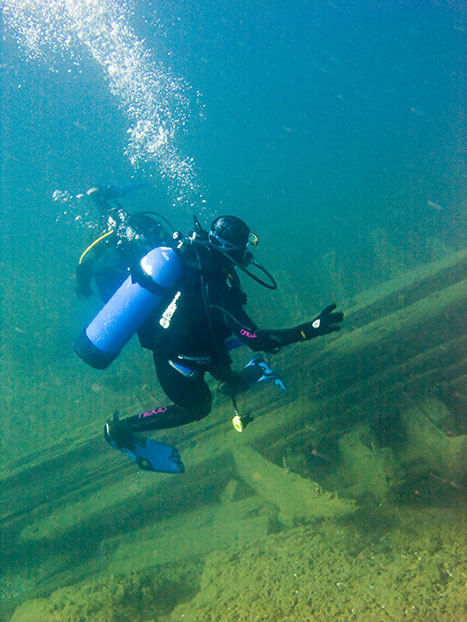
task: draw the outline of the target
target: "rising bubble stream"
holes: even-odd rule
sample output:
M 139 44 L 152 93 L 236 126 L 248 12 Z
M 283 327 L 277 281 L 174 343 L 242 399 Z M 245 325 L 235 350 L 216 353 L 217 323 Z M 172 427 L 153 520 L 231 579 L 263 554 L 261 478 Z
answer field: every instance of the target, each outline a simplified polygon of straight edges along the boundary
M 204 202 L 195 171 L 193 158 L 181 156 L 176 144 L 176 135 L 185 127 L 191 111 L 190 86 L 180 78 L 176 77 L 157 60 L 152 50 L 136 34 L 131 26 L 132 8 L 127 0 L 4 0 L 3 7 L 4 20 L 29 60 L 43 59 L 52 67 L 58 58 L 77 64 L 85 57 L 91 57 L 103 73 L 109 89 L 128 120 L 126 155 L 134 168 L 149 176 L 160 175 L 166 183 L 173 203 L 200 208 Z

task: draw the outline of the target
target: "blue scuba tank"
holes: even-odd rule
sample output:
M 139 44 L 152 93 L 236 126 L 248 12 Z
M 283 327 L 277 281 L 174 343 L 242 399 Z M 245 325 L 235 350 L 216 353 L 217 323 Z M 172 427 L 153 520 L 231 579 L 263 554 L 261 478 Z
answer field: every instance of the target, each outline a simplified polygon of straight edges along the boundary
M 160 247 L 153 249 L 142 258 L 136 269 L 123 283 L 83 332 L 79 336 L 75 342 L 74 349 L 78 356 L 88 364 L 98 369 L 105 369 L 119 354 L 124 346 L 161 303 L 174 291 L 182 275 L 183 269 L 180 258 L 172 248 Z

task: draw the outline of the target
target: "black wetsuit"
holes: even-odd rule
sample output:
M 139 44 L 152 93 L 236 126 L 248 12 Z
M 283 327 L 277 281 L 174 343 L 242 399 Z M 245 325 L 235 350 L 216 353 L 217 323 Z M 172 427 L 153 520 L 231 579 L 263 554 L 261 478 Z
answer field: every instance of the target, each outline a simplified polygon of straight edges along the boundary
M 342 321 L 342 313 L 333 314 L 334 304 L 312 321 L 290 329 L 260 330 L 244 310 L 246 299 L 233 263 L 206 241 L 195 241 L 188 237 L 176 249 L 184 266 L 183 276 L 176 291 L 171 292 L 159 309 L 137 332 L 141 345 L 152 351 L 158 379 L 163 390 L 173 404 L 157 406 L 152 410 L 120 421 L 116 433 L 176 427 L 204 418 L 211 410 L 212 396 L 204 377 L 207 372 L 228 387 L 233 394 L 246 390 L 264 374 L 259 365 L 251 365 L 236 373 L 231 368 L 232 362 L 225 341 L 233 335 L 254 351 L 276 352 L 280 347 L 337 330 L 335 323 Z M 101 296 L 105 302 L 128 275 L 139 259 L 149 250 L 142 245 L 127 244 L 126 237 L 122 238 L 124 243 L 115 245 L 116 237 L 107 246 L 103 245 L 86 266 L 78 271 L 78 282 L 89 295 L 91 278 L 95 279 Z M 151 248 L 165 243 L 161 237 Z
M 262 374 L 261 369 L 252 365 L 239 372 L 232 371 L 226 340 L 233 335 L 254 351 L 275 351 L 281 346 L 301 339 L 296 329 L 284 330 L 258 330 L 256 325 L 243 309 L 247 298 L 241 289 L 239 279 L 232 264 L 210 246 L 197 243 L 192 245 L 183 244 L 179 252 L 184 265 L 184 275 L 178 289 L 167 300 L 155 317 L 151 318 L 140 332 L 142 346 L 152 350 L 157 376 L 163 390 L 175 405 L 159 406 L 151 411 L 126 419 L 125 423 L 134 431 L 176 427 L 198 420 L 209 414 L 212 403 L 211 392 L 203 376 L 208 372 L 216 379 L 230 386 L 235 393 L 245 390 L 257 381 Z

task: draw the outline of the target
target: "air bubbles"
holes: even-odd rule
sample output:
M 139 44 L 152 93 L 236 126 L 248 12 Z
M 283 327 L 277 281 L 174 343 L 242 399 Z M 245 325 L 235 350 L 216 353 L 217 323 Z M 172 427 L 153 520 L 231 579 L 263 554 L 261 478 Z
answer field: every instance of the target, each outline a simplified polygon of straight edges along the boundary
M 65 190 L 66 191 L 58 190 L 58 189 L 53 192 L 52 196 L 52 200 L 54 201 L 58 201 L 62 203 L 68 202 L 71 198 L 72 200 L 73 196 L 70 192 Z
M 69 223 L 76 223 L 83 228 L 92 229 L 95 227 L 95 214 L 85 194 L 82 193 L 74 194 L 67 190 L 62 190 L 56 189 L 52 194 L 52 200 L 59 204 L 59 212 L 56 221 L 63 221 Z
M 165 180 L 173 204 L 184 202 L 188 206 L 194 203 L 199 204 L 202 193 L 196 174 L 193 158 L 183 157 L 179 152 L 176 141 L 177 133 L 184 129 L 191 114 L 190 86 L 182 79 L 175 76 L 156 59 L 144 40 L 138 38 L 130 23 L 131 13 L 128 3 L 122 0 L 15 0 L 5 0 L 5 20 L 29 59 L 43 59 L 50 64 L 50 71 L 57 71 L 56 57 L 67 63 L 67 71 L 71 72 L 70 60 L 78 68 L 84 57 L 92 58 L 103 74 L 111 94 L 116 98 L 118 106 L 129 121 L 128 142 L 125 153 L 134 168 L 151 177 L 158 175 Z M 198 91 L 194 105 L 198 106 L 202 96 Z

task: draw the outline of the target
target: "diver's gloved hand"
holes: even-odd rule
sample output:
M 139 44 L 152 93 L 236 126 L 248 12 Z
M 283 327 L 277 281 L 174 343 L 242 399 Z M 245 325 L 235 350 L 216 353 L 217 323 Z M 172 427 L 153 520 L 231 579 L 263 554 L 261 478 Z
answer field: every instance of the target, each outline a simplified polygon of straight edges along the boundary
M 343 312 L 333 312 L 337 305 L 334 304 L 327 307 L 313 320 L 292 328 L 284 329 L 262 330 L 257 330 L 252 334 L 247 331 L 242 331 L 241 335 L 248 337 L 248 341 L 244 340 L 253 350 L 274 353 L 278 352 L 280 348 L 301 341 L 305 341 L 340 330 L 340 324 L 343 320 Z
M 332 304 L 327 307 L 313 320 L 298 326 L 297 329 L 300 333 L 301 339 L 306 341 L 315 337 L 325 335 L 340 330 L 342 321 L 344 316 L 342 312 L 333 312 L 336 307 L 336 304 Z

